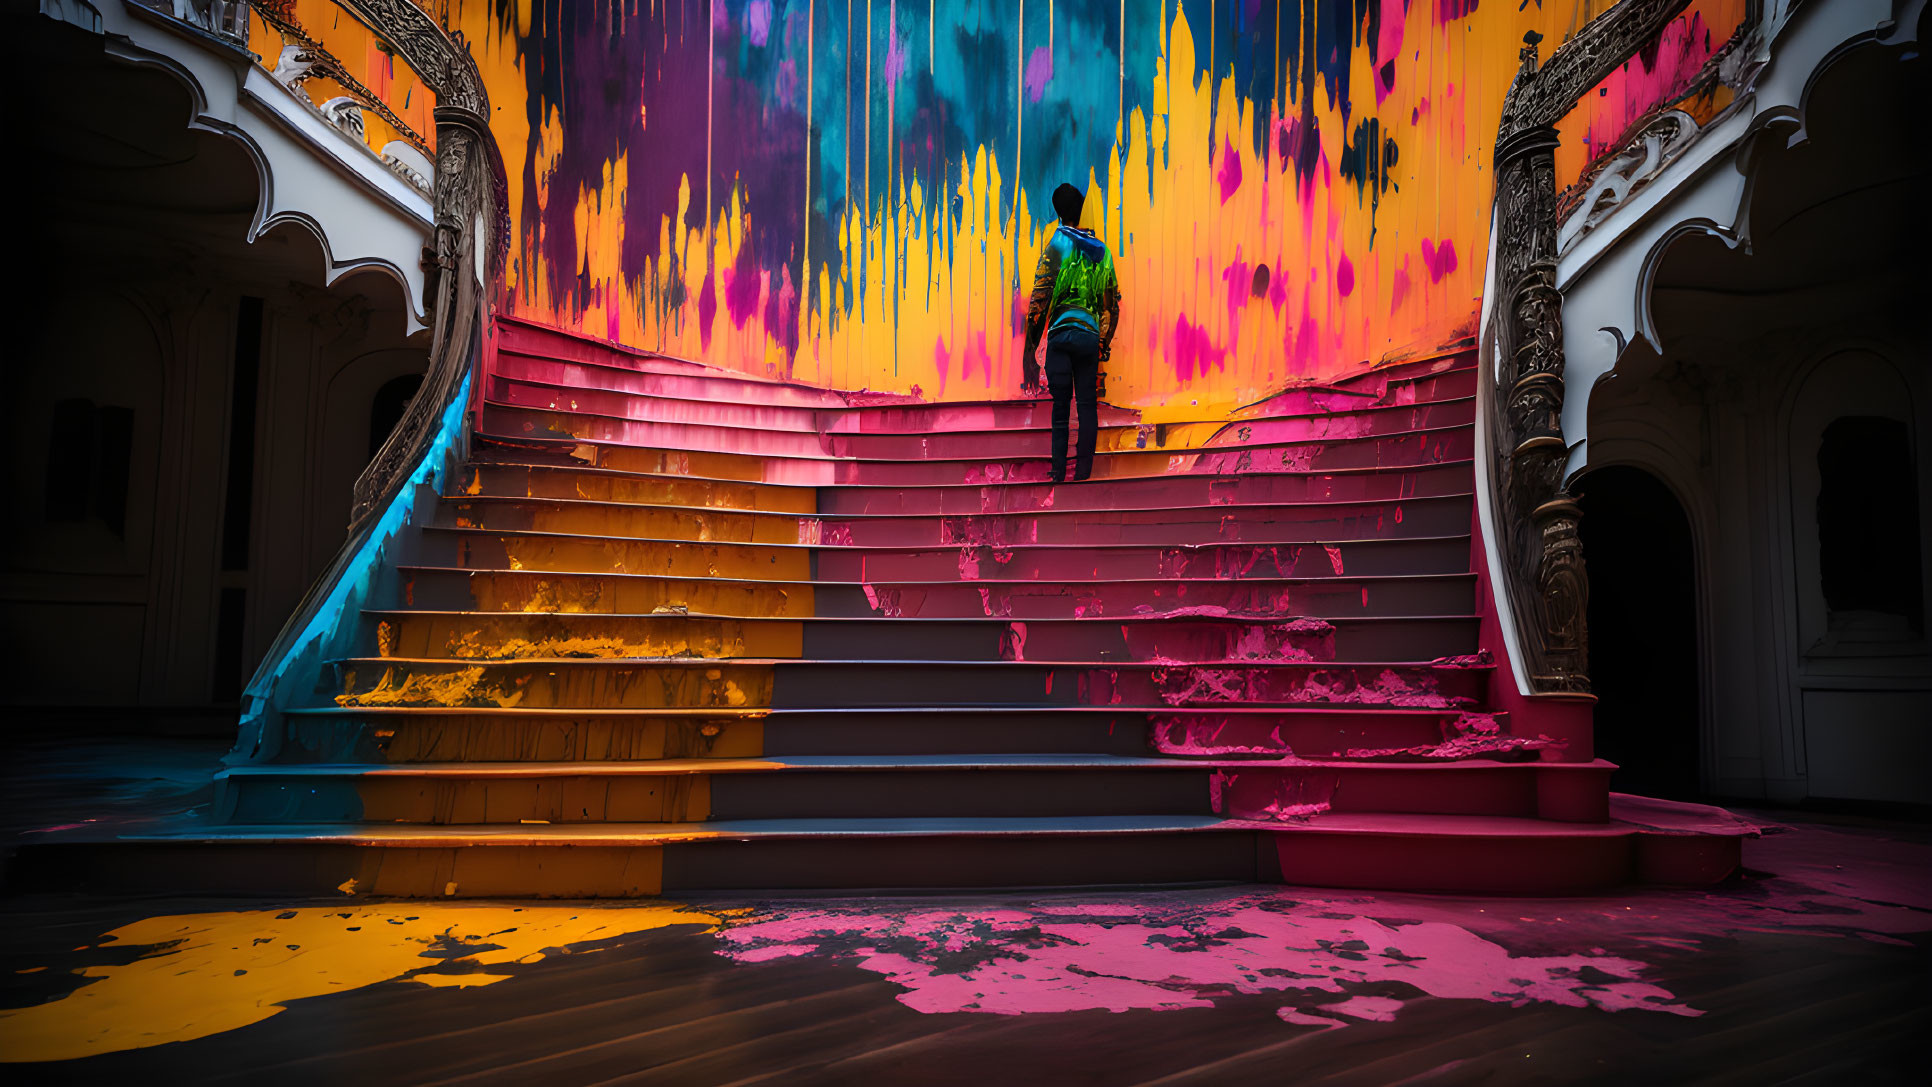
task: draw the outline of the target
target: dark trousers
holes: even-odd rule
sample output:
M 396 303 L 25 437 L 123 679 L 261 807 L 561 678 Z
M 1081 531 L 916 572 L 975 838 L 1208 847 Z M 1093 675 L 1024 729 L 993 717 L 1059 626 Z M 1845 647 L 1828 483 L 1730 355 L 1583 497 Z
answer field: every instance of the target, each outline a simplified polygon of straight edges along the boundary
M 1099 367 L 1097 334 L 1083 328 L 1072 327 L 1055 330 L 1048 337 L 1045 366 L 1048 387 L 1053 399 L 1051 471 L 1054 479 L 1065 479 L 1070 401 L 1077 401 L 1079 415 L 1074 469 L 1071 478 L 1081 480 L 1089 477 L 1097 438 L 1097 382 Z

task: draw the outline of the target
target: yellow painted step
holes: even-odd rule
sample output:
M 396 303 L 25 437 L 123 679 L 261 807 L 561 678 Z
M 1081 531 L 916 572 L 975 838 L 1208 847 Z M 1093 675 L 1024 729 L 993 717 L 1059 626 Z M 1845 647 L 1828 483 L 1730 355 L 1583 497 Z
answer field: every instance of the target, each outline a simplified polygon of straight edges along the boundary
M 619 615 L 565 618 L 555 613 L 419 612 L 394 614 L 378 623 L 378 651 L 385 658 L 446 658 L 464 660 L 509 660 L 527 658 L 797 658 L 802 656 L 803 623 L 792 621 L 767 621 L 680 615 Z

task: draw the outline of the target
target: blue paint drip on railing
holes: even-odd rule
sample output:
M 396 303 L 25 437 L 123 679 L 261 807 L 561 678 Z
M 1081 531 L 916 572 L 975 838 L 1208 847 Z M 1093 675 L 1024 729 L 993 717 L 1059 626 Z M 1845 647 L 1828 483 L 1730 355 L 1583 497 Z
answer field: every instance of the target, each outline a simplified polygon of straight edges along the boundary
M 245 694 L 239 736 L 225 762 L 233 766 L 271 761 L 280 753 L 285 736 L 282 710 L 316 695 L 328 677 L 327 662 L 352 654 L 355 640 L 362 635 L 361 611 L 381 593 L 394 588 L 394 564 L 387 560 L 404 531 L 432 512 L 449 480 L 451 455 L 466 435 L 465 416 L 475 369 L 472 365 L 446 406 L 435 434 L 421 458 L 378 516 L 372 518 L 345 544 L 315 587 L 325 593 L 313 606 L 306 600 L 289 625 L 302 624 L 294 635 L 286 629 L 255 674 Z

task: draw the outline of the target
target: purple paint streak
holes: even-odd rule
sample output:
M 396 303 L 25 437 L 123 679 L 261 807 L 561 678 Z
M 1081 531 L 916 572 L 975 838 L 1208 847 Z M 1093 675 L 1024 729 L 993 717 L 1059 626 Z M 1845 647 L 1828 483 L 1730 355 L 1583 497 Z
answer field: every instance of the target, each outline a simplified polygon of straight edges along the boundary
M 1054 66 L 1052 53 L 1049 48 L 1042 46 L 1034 49 L 1028 58 L 1025 75 L 1025 85 L 1029 102 L 1036 103 L 1040 101 L 1046 87 L 1053 77 Z
M 753 0 L 747 7 L 745 19 L 747 37 L 751 44 L 758 47 L 764 47 L 768 42 L 772 11 L 769 0 Z

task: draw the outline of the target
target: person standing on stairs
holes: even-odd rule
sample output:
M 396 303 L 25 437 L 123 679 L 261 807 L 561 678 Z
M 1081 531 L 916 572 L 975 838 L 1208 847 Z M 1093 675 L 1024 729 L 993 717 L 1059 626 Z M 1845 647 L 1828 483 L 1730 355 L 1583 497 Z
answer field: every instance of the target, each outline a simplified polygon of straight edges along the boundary
M 1102 365 L 1108 360 L 1119 313 L 1120 292 L 1110 252 L 1092 232 L 1079 227 L 1085 193 L 1069 184 L 1061 184 L 1051 198 L 1059 223 L 1040 258 L 1027 311 L 1026 359 L 1035 359 L 1045 335 L 1045 378 L 1053 400 L 1050 481 L 1065 482 L 1070 399 L 1077 402 L 1079 414 L 1073 481 L 1090 477 L 1096 439 Z

